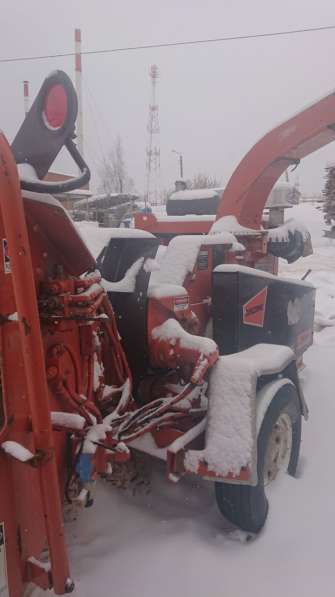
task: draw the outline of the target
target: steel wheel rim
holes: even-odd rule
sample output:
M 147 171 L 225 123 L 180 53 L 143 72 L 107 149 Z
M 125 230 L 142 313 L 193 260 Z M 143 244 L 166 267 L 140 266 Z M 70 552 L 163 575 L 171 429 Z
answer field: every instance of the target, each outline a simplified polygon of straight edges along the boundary
M 265 455 L 264 468 L 264 484 L 267 485 L 274 481 L 280 471 L 287 471 L 291 455 L 293 432 L 291 419 L 288 414 L 282 413 L 274 424 L 269 437 Z

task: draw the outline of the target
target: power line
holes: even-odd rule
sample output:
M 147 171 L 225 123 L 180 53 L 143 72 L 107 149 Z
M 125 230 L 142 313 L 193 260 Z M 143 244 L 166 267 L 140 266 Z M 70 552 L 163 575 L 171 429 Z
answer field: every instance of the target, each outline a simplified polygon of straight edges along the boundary
M 168 42 L 130 46 L 111 48 L 107 49 L 83 50 L 81 55 L 92 55 L 107 54 L 143 50 L 175 47 L 182 46 L 188 46 L 204 44 L 220 43 L 234 41 L 276 37 L 315 32 L 335 30 L 335 25 L 329 25 L 327 26 L 313 27 L 298 29 L 250 34 L 229 36 L 194 40 L 187 40 L 172 42 Z M 76 52 L 64 52 L 54 54 L 31 56 L 24 56 L 0 59 L 0 63 L 7 63 L 33 61 L 57 58 L 70 57 L 74 56 Z

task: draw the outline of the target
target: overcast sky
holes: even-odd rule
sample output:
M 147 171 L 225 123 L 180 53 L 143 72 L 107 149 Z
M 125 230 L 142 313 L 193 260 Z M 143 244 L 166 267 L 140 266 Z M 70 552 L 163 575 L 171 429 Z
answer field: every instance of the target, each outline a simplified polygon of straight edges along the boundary
M 335 30 L 284 37 L 142 51 L 83 57 L 85 154 L 94 172 L 112 145 L 117 133 L 122 136 L 129 173 L 133 176 L 140 191 L 144 188 L 147 113 L 150 94 L 148 71 L 151 63 L 156 63 L 160 69 L 159 99 L 161 162 L 161 183 L 163 188 L 170 188 L 178 173 L 178 159 L 171 149 L 176 149 L 184 154 L 185 176 L 189 178 L 200 171 L 219 177 L 223 186 L 243 155 L 265 132 L 309 103 L 335 89 L 333 58 L 335 53 Z M 83 49 L 96 49 L 188 39 L 194 39 L 335 24 L 335 0 L 280 0 L 121 0 L 46 0 L 14 1 L 0 0 L 1 20 L 0 57 L 56 53 L 73 50 L 74 27 L 82 28 Z M 29 79 L 32 95 L 36 93 L 45 75 L 56 68 L 61 68 L 73 77 L 73 57 L 32 62 L 0 64 L 1 104 L 1 126 L 11 141 L 23 117 L 22 80 Z M 335 143 L 306 159 L 297 170 L 301 187 L 304 192 L 320 192 L 326 163 L 335 160 Z

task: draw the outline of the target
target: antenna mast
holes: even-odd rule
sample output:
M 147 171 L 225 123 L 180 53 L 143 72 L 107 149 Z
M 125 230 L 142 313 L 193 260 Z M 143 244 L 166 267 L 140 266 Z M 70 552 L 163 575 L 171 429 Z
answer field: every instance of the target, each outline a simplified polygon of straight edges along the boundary
M 152 65 L 150 68 L 149 73 L 151 80 L 151 102 L 149 106 L 148 124 L 147 128 L 148 132 L 148 143 L 146 151 L 146 182 L 145 205 L 150 204 L 156 205 L 159 203 L 160 177 L 160 152 L 159 135 L 160 131 L 159 120 L 158 105 L 156 97 L 156 87 L 159 74 L 157 65 Z

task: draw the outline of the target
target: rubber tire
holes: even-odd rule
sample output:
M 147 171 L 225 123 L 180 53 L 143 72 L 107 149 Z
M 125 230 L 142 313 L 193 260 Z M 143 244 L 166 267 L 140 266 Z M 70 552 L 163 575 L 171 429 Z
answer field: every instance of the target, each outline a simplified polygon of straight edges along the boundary
M 272 428 L 281 414 L 286 413 L 290 416 L 292 427 L 292 448 L 287 472 L 291 475 L 295 475 L 299 457 L 301 438 L 301 408 L 298 394 L 296 388 L 293 384 L 288 384 L 281 387 L 275 395 L 266 412 L 258 435 L 257 446 L 258 461 L 257 465 L 258 475 L 258 482 L 257 486 L 240 485 L 215 482 L 215 494 L 218 507 L 223 516 L 235 526 L 245 531 L 256 534 L 263 528 L 268 512 L 268 501 L 266 497 L 263 476 L 263 470 L 267 444 Z

